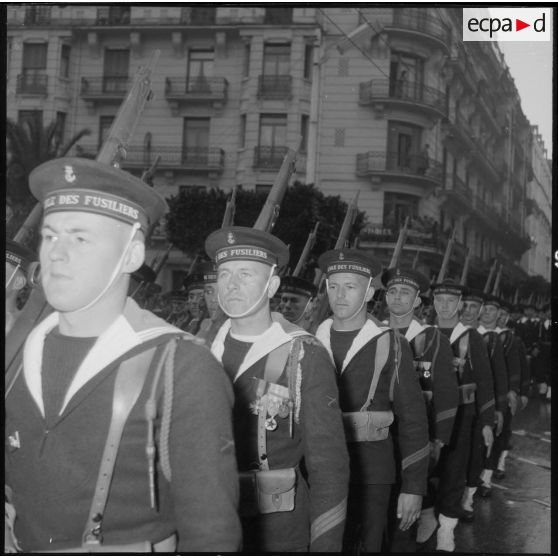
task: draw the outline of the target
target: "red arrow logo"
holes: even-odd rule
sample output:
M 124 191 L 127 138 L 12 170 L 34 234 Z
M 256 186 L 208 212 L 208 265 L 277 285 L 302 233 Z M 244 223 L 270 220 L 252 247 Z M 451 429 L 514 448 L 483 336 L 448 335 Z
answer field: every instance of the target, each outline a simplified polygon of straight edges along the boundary
M 531 26 L 531 25 L 521 20 L 516 18 L 516 31 L 519 31 L 524 29 Z

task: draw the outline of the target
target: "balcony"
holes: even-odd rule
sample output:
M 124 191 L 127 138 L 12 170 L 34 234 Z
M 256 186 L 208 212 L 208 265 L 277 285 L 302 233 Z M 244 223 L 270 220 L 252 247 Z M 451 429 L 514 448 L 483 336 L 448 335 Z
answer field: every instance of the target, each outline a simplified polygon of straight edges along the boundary
M 48 92 L 48 75 L 44 74 L 28 73 L 17 75 L 16 90 L 16 94 L 21 95 L 28 95 L 47 96 Z
M 291 99 L 292 83 L 292 75 L 259 75 L 258 82 L 258 90 L 257 95 L 259 99 L 276 100 Z
M 91 77 L 81 77 L 80 96 L 83 100 L 92 102 L 99 101 L 103 101 L 119 102 L 123 100 L 131 86 L 131 81 L 129 77 L 125 76 L 111 76 Z
M 264 25 L 291 25 L 293 22 L 293 8 L 265 8 Z
M 472 129 L 468 123 L 466 117 L 460 112 L 456 112 L 453 119 L 445 119 L 442 123 L 442 129 L 444 136 L 444 141 L 448 147 L 453 148 L 461 154 L 467 153 L 475 149 L 475 144 L 473 140 L 473 133 Z
M 431 46 L 444 49 L 449 55 L 451 44 L 451 32 L 450 28 L 440 21 L 428 15 L 426 9 L 420 8 L 410 13 L 408 8 L 393 8 L 393 12 L 392 22 L 385 25 L 385 31 L 391 34 L 397 34 L 409 36 L 413 39 L 428 42 Z
M 215 25 L 216 21 L 216 8 L 208 7 L 183 7 L 181 13 L 181 19 L 179 23 L 189 25 L 200 26 Z
M 356 174 L 360 177 L 370 176 L 374 182 L 391 181 L 395 180 L 413 183 L 426 188 L 440 187 L 442 182 L 442 166 L 438 161 L 421 155 L 409 155 L 397 152 L 371 152 L 357 154 L 357 167 Z
M 107 25 L 110 26 L 126 26 L 130 24 L 130 20 L 131 8 L 128 6 L 112 6 L 110 7 L 99 7 L 97 10 L 97 14 L 96 25 L 103 26 Z
M 477 164 L 477 168 L 497 187 L 500 187 L 505 177 L 502 173 L 502 165 L 494 162 L 491 156 L 487 153 L 486 149 L 478 137 L 474 136 L 472 138 L 475 147 L 471 153 L 472 161 Z
M 253 167 L 265 170 L 276 170 L 280 168 L 284 158 L 288 151 L 288 147 L 284 146 L 256 146 L 254 149 L 254 158 Z
M 51 6 L 25 6 L 24 25 L 27 26 L 43 26 L 50 25 L 51 21 Z
M 165 98 L 174 105 L 179 105 L 183 103 L 198 102 L 209 102 L 221 105 L 227 100 L 228 81 L 222 77 L 205 77 L 187 78 L 166 77 L 165 82 Z
M 383 111 L 385 105 L 403 107 L 414 110 L 418 109 L 432 117 L 442 117 L 447 116 L 446 107 L 446 97 L 445 93 L 431 87 L 416 83 L 410 83 L 405 80 L 387 79 L 377 79 L 361 83 L 359 91 L 359 104 L 363 106 L 371 105 L 376 110 Z
M 132 146 L 127 150 L 126 160 L 121 164 L 125 168 L 147 169 L 152 163 L 156 156 L 161 157 L 156 170 L 172 170 L 206 172 L 212 172 L 221 173 L 225 165 L 225 154 L 224 150 L 220 148 L 204 147 L 177 147 L 161 146 L 163 147 L 152 146 L 150 150 L 140 146 Z

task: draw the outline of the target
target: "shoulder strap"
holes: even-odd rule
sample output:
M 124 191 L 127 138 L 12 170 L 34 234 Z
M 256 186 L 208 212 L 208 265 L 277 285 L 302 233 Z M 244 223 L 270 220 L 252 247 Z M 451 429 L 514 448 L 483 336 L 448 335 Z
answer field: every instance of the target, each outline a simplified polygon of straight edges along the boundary
M 394 398 L 394 389 L 396 378 L 398 381 L 398 373 L 400 365 L 401 359 L 401 340 L 399 335 L 395 330 L 393 334 L 394 352 L 394 371 L 391 379 L 389 393 L 389 398 L 392 402 Z
M 424 330 L 417 334 L 413 340 L 415 348 L 415 358 L 420 358 L 423 356 L 425 349 L 426 335 Z
M 389 355 L 389 350 L 390 346 L 389 341 L 389 335 L 384 332 L 377 339 L 373 375 L 368 395 L 364 404 L 360 410 L 364 412 L 371 403 L 375 395 L 381 372 L 385 366 Z
M 120 364 L 115 380 L 112 409 L 112 416 L 95 488 L 94 496 L 83 535 L 82 542 L 86 545 L 99 545 L 102 541 L 101 526 L 112 479 L 117 454 L 126 421 L 143 387 L 155 351 L 153 347 L 128 359 Z
M 283 371 L 287 362 L 291 350 L 292 342 L 287 342 L 271 351 L 268 355 L 266 361 L 264 373 L 264 380 L 271 383 L 276 383 Z

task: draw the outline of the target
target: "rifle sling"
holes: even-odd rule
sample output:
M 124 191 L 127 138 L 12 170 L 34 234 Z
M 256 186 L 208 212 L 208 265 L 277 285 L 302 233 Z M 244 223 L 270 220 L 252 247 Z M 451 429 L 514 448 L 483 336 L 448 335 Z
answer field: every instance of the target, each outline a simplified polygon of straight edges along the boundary
M 143 388 L 156 347 L 153 347 L 128 359 L 120 364 L 115 381 L 112 408 L 112 415 L 95 489 L 94 495 L 83 536 L 82 541 L 84 545 L 100 545 L 102 541 L 101 526 L 112 479 L 117 454 L 126 421 Z

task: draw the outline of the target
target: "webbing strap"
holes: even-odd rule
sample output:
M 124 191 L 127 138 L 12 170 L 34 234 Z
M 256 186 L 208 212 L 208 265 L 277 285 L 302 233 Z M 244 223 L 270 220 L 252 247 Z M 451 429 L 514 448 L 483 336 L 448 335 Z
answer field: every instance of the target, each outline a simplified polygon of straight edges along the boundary
M 469 346 L 469 333 L 464 333 L 459 340 L 459 377 L 461 377 L 463 373 L 467 354 Z
M 112 479 L 117 454 L 125 423 L 142 389 L 156 348 L 151 348 L 121 363 L 116 376 L 114 388 L 111 421 L 97 480 L 93 499 L 82 540 L 84 545 L 100 545 L 102 541 L 101 526 Z
M 373 400 L 380 376 L 381 372 L 385 366 L 389 355 L 389 333 L 387 334 L 381 334 L 377 339 L 373 375 L 368 395 L 366 400 L 360 411 L 365 411 L 369 406 Z
M 267 357 L 264 372 L 264 381 L 270 383 L 276 383 L 283 372 L 291 351 L 291 342 L 287 342 L 270 352 Z M 258 412 L 258 456 L 260 464 L 260 470 L 269 470 L 269 465 L 267 457 L 267 448 L 266 439 L 267 431 L 265 427 L 267 409 L 267 405 L 261 405 Z M 259 399 L 264 394 L 265 384 L 260 384 L 261 393 L 258 391 L 257 395 Z

